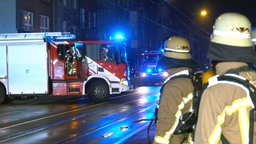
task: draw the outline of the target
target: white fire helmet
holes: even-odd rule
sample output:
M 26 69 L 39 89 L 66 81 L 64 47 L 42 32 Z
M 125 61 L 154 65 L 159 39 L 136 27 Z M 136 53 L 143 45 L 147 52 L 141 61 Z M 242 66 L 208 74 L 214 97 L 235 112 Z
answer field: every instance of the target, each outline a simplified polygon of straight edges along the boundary
M 211 36 L 210 43 L 207 55 L 207 58 L 211 60 L 218 61 L 222 61 L 231 62 L 235 61 L 238 62 L 255 63 L 256 61 L 256 53 L 253 49 L 253 44 L 251 38 L 251 24 L 248 18 L 244 15 L 237 13 L 230 12 L 222 14 L 216 19 L 214 26 L 213 27 L 213 32 Z
M 164 46 L 164 51 L 165 49 L 164 56 L 167 57 L 177 59 L 191 59 L 190 49 L 190 45 L 187 39 L 183 37 L 179 36 L 173 36 L 171 37 L 170 37 L 165 41 Z
M 232 46 L 243 47 L 248 47 L 252 46 L 251 37 L 251 24 L 249 20 L 246 16 L 243 15 L 238 13 L 229 12 L 221 15 L 217 18 L 213 27 L 213 33 L 212 33 L 210 41 L 215 43 Z

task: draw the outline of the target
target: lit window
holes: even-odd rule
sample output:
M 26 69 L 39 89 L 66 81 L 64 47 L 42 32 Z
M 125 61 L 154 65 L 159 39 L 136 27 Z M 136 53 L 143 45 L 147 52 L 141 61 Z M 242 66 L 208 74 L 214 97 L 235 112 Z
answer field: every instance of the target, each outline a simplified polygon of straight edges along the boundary
M 22 29 L 25 31 L 33 31 L 33 13 L 28 11 L 23 10 L 22 15 Z
M 48 32 L 49 30 L 49 17 L 48 16 L 40 15 L 40 31 L 43 32 Z

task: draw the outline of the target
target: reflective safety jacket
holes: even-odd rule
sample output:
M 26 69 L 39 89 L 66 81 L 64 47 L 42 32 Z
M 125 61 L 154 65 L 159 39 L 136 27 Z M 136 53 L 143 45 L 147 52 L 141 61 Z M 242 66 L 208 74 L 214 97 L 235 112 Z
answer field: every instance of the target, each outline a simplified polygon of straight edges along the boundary
M 221 144 L 221 135 L 223 135 L 227 141 L 231 144 L 248 144 L 249 140 L 249 115 L 250 111 L 254 106 L 251 100 L 249 91 L 246 87 L 241 84 L 235 82 L 227 81 L 218 81 L 217 79 L 218 75 L 217 75 L 209 79 L 209 83 L 208 88 L 204 90 L 201 98 L 198 118 L 195 135 L 195 144 Z M 231 74 L 225 74 L 227 75 L 236 77 L 241 79 L 245 79 L 239 75 Z M 256 133 L 254 133 L 254 140 L 256 137 Z
M 154 139 L 154 143 L 169 144 L 167 143 L 176 144 L 180 144 L 183 140 L 187 141 L 183 143 L 192 143 L 190 137 L 186 134 L 174 134 L 174 132 L 179 122 L 179 119 L 183 116 L 181 115 L 190 111 L 192 107 L 192 103 L 193 93 L 192 95 L 194 88 L 192 82 L 190 78 L 176 78 L 174 79 L 169 81 L 168 79 L 166 80 L 164 86 L 163 84 L 162 90 L 158 112 L 157 129 L 156 134 Z M 189 75 L 189 70 L 182 70 L 170 76 L 170 80 L 173 77 L 186 74 L 187 75 Z

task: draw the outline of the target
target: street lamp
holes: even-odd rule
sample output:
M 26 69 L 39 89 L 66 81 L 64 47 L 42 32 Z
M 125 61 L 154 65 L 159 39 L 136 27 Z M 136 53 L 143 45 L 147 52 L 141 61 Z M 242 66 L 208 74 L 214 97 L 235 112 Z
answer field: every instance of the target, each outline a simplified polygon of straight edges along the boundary
M 201 9 L 200 15 L 203 17 L 207 16 L 207 11 L 203 9 L 202 11 Z
M 208 11 L 210 10 L 206 8 L 202 8 L 199 12 L 198 10 L 198 14 L 197 19 L 199 23 L 200 21 L 201 25 L 202 26 L 204 26 L 207 30 L 208 28 L 208 30 L 212 28 L 211 24 L 213 20 L 213 15 L 210 15 L 212 14 Z

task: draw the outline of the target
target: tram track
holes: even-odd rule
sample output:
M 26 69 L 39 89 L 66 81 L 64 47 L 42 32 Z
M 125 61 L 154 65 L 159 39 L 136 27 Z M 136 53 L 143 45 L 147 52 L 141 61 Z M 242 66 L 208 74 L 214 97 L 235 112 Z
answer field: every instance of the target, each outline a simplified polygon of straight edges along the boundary
M 55 143 L 63 143 L 80 142 L 90 139 L 95 139 L 90 135 L 97 135 L 98 139 L 102 139 L 102 132 L 103 132 L 125 121 L 131 121 L 130 125 L 134 125 L 135 121 L 141 118 L 140 114 L 150 110 L 151 112 L 156 100 L 151 101 L 148 105 L 144 106 L 136 106 L 136 102 L 140 101 L 138 93 L 129 93 L 124 95 L 119 95 L 115 97 L 112 97 L 110 101 L 108 102 L 97 104 L 88 104 L 90 105 L 83 104 L 75 108 L 61 112 L 49 113 L 45 115 L 41 115 L 25 121 L 14 122 L 10 123 L 6 123 L 0 127 L 0 143 L 9 143 L 16 142 L 23 138 L 27 139 L 31 136 L 28 135 L 35 135 L 35 133 L 39 133 L 55 127 L 58 129 L 59 125 L 68 125 L 76 121 L 81 124 L 82 129 L 78 128 L 75 130 L 70 130 L 70 133 L 74 134 L 65 134 L 68 135 L 64 138 L 48 138 Z M 122 108 L 122 107 L 133 106 L 133 108 L 123 112 L 115 113 L 115 111 Z M 123 136 L 121 141 L 125 141 L 125 136 Z M 157 94 L 155 94 L 150 97 L 157 97 Z M 104 113 L 100 108 L 104 108 Z M 121 140 L 115 139 L 116 142 Z M 42 144 L 46 141 L 42 140 Z M 126 137 L 129 138 L 127 134 L 126 133 Z M 39 103 L 35 105 L 41 105 Z M 132 119 L 128 119 L 132 117 Z
M 33 119 L 26 121 L 21 122 L 9 125 L 9 126 L 2 127 L 1 126 L 0 131 L 5 131 L 8 129 L 14 129 L 17 127 L 23 126 L 26 125 L 33 125 L 33 123 L 40 123 L 40 121 L 43 121 L 49 119 L 53 119 L 59 116 L 65 115 L 71 113 L 72 113 L 83 110 L 88 109 L 94 107 L 96 107 L 100 105 L 102 105 L 105 103 L 102 103 L 98 104 L 86 107 L 82 107 L 75 109 L 70 110 L 68 111 L 55 114 L 48 115 L 46 116 L 42 116 L 38 118 Z M 8 134 L 8 136 L 2 138 L 1 136 L 0 138 L 0 143 L 8 141 L 25 135 L 30 134 L 34 132 L 38 132 L 38 131 L 46 129 L 50 127 L 64 122 L 71 121 L 72 119 L 76 119 L 85 115 L 79 115 L 77 116 L 76 116 L 66 119 L 51 123 L 51 124 L 44 125 L 36 128 L 32 128 L 28 130 L 26 130 L 13 134 Z
M 110 129 L 114 127 L 116 127 L 115 129 L 118 130 L 123 131 L 120 129 L 127 129 L 133 127 L 137 122 L 138 121 L 143 121 L 142 118 L 143 117 L 138 116 L 136 117 L 136 115 L 154 108 L 154 105 L 153 105 L 140 110 L 142 111 L 137 111 L 128 115 L 125 115 L 114 120 L 89 131 L 84 132 L 71 138 L 64 141 L 59 142 L 59 144 L 64 144 L 76 142 L 74 143 L 80 143 L 84 142 L 86 143 L 90 143 L 94 140 L 93 139 L 101 140 L 96 143 L 101 143 L 103 144 L 107 142 L 109 142 L 109 140 L 103 138 L 107 138 L 112 137 L 110 136 L 116 132 L 117 131 L 111 131 Z M 118 139 L 110 140 L 113 141 L 111 142 L 116 141 L 115 143 L 123 142 L 132 136 L 133 135 L 137 134 L 135 133 L 140 131 L 135 131 L 128 135 L 123 135 L 121 141 L 118 137 Z M 130 121 L 129 125 L 123 121 L 129 121 L 131 117 L 135 117 L 132 121 Z M 148 124 L 145 123 L 145 124 L 139 127 L 140 129 L 144 129 Z M 115 125 L 120 125 L 117 128 Z M 94 137 L 90 136 L 93 135 L 94 135 Z

